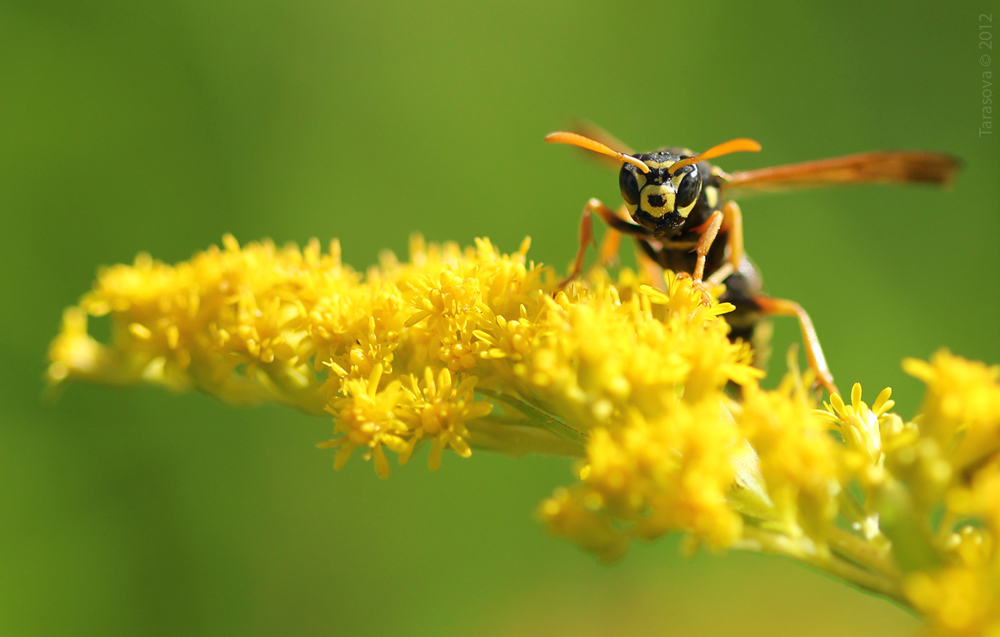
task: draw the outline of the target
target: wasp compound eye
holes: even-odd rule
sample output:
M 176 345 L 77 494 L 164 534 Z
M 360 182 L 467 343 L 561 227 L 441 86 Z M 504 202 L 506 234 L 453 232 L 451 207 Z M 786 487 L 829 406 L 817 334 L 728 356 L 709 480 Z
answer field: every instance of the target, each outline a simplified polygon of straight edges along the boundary
M 676 201 L 676 208 L 681 209 L 686 208 L 694 204 L 700 194 L 701 188 L 701 181 L 697 172 L 692 171 L 684 174 L 677 188 Z
M 641 185 L 639 179 L 645 182 L 645 177 L 637 174 L 636 169 L 627 164 L 621 168 L 619 176 L 619 183 L 622 196 L 625 202 L 633 206 L 639 204 Z

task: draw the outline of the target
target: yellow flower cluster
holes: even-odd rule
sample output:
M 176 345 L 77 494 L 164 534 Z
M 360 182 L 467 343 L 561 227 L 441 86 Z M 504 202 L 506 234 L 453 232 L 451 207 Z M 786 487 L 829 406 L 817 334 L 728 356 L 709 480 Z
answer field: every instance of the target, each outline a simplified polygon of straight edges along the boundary
M 102 269 L 94 289 L 65 314 L 62 333 L 52 345 L 49 378 L 55 384 L 74 378 L 120 384 L 146 382 L 181 389 L 194 388 L 237 404 L 273 399 L 313 413 L 329 412 L 334 417 L 336 438 L 320 446 L 336 448 L 336 468 L 361 448 L 383 478 L 390 472 L 386 448 L 406 462 L 420 443 L 430 442 L 429 466 L 436 468 L 447 448 L 466 458 L 475 446 L 513 453 L 544 452 L 586 457 L 580 485 L 542 506 L 542 516 L 554 530 L 602 524 L 612 529 L 603 545 L 589 544 L 607 558 L 619 556 L 630 536 L 652 537 L 674 529 L 685 529 L 717 546 L 729 546 L 740 536 L 741 518 L 725 502 L 735 474 L 729 450 L 739 445 L 723 389 L 729 383 L 751 385 L 762 374 L 751 366 L 749 347 L 728 342 L 726 323 L 718 318 L 732 306 L 705 303 L 689 279 L 671 276 L 659 283 L 664 292 L 641 284 L 633 273 L 624 270 L 616 283 L 598 270 L 586 282 L 560 287 L 553 271 L 526 261 L 527 241 L 514 255 L 502 255 L 486 240 L 465 251 L 454 245 L 426 246 L 416 237 L 406 264 L 387 254 L 363 276 L 342 264 L 336 242 L 325 255 L 314 241 L 303 250 L 264 243 L 241 246 L 226 236 L 223 249 L 213 248 L 173 267 L 141 255 L 133 265 Z M 102 345 L 87 334 L 86 316 L 111 316 L 112 342 Z M 582 544 L 589 543 L 583 534 L 565 533 Z
M 212 248 L 172 267 L 140 254 L 133 265 L 105 268 L 78 306 L 68 309 L 50 351 L 49 382 L 56 387 L 73 378 L 120 385 L 142 383 L 202 391 L 234 405 L 272 400 L 333 419 L 335 459 L 337 469 L 358 449 L 382 477 L 390 475 L 389 449 L 405 464 L 420 446 L 429 446 L 428 464 L 435 470 L 447 449 L 466 459 L 478 448 L 513 454 L 544 453 L 575 457 L 578 480 L 540 504 L 538 516 L 550 530 L 609 561 L 621 557 L 631 541 L 683 530 L 693 545 L 767 552 L 791 557 L 919 610 L 940 635 L 1000 634 L 1000 371 L 941 352 L 929 362 L 906 360 L 905 369 L 929 387 L 921 415 L 908 422 L 895 413 L 888 388 L 868 407 L 857 384 L 848 403 L 838 396 L 817 410 L 810 375 L 792 371 L 773 392 L 762 390 L 748 345 L 729 343 L 724 315 L 733 307 L 705 297 L 689 278 L 668 274 L 650 282 L 625 269 L 614 279 L 601 268 L 563 287 L 552 270 L 527 260 L 528 242 L 505 256 L 484 239 L 467 249 L 412 240 L 406 263 L 387 253 L 364 275 L 342 264 L 336 240 L 325 255 L 315 240 L 303 249 L 264 242 L 241 246 L 226 236 L 223 249 Z M 88 334 L 88 316 L 110 318 L 111 341 L 102 344 Z
M 989 367 L 940 351 L 928 362 L 911 359 L 904 361 L 904 370 L 928 385 L 921 416 L 896 436 L 895 448 L 887 452 L 886 462 L 904 481 L 917 486 L 911 505 L 917 521 L 925 522 L 921 531 L 934 559 L 916 565 L 906 577 L 903 589 L 915 608 L 929 618 L 938 635 L 1000 635 L 1000 383 L 1000 366 Z M 906 530 L 916 536 L 917 530 Z
M 844 442 L 838 457 L 843 469 L 864 494 L 863 509 L 856 506 L 840 510 L 866 538 L 877 571 L 901 583 L 902 599 L 930 620 L 931 634 L 953 636 L 1000 635 L 1000 383 L 1000 367 L 988 367 L 941 350 L 928 362 L 912 359 L 904 361 L 903 369 L 926 384 L 927 390 L 920 414 L 909 423 L 889 411 L 893 405 L 888 388 L 881 393 L 871 409 L 861 399 L 860 386 L 855 385 L 850 406 L 834 395 L 826 413 L 835 423 Z

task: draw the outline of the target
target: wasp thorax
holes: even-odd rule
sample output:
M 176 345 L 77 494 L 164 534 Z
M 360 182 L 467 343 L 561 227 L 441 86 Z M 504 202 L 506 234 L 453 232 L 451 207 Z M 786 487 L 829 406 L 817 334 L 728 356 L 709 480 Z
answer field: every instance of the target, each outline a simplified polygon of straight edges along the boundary
M 663 152 L 641 154 L 637 156 L 651 169 L 645 174 L 637 167 L 630 164 L 623 164 L 619 178 L 621 192 L 627 208 L 635 221 L 650 230 L 658 237 L 673 234 L 684 222 L 697 201 L 702 189 L 702 177 L 696 164 L 683 167 L 671 176 L 669 172 L 670 166 L 686 156 Z

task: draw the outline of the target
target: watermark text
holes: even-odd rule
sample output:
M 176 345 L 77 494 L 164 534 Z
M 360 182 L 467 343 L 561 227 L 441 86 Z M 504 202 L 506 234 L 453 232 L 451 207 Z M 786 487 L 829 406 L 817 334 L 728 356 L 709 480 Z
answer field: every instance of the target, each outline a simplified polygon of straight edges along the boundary
M 992 14 L 979 14 L 979 21 L 978 45 L 980 53 L 979 62 L 982 68 L 981 85 L 982 114 L 979 126 L 979 137 L 989 136 L 993 134 L 992 126 L 993 122 L 992 111 L 992 76 L 991 63 L 993 18 Z

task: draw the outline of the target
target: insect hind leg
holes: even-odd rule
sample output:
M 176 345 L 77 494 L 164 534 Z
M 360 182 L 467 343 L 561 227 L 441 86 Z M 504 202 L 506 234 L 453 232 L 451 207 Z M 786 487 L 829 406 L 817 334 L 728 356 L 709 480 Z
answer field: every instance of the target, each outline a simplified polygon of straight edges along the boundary
M 813 324 L 807 313 L 799 304 L 789 300 L 777 299 L 765 296 L 757 296 L 752 299 L 760 309 L 763 314 L 773 316 L 795 316 L 799 322 L 806 353 L 810 367 L 817 376 L 817 382 L 831 394 L 841 394 L 836 386 L 823 352 Z

